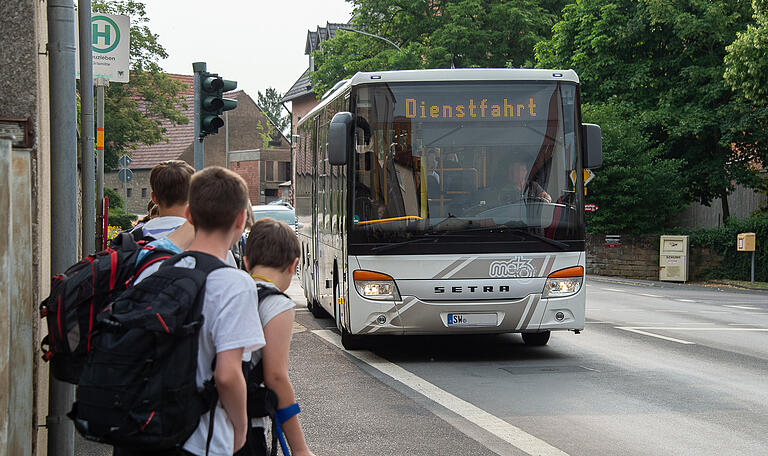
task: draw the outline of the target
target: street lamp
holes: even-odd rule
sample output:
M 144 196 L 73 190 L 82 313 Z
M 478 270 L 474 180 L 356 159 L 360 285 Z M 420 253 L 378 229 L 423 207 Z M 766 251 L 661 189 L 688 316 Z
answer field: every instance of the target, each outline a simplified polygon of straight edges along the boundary
M 401 48 L 391 41 L 383 37 L 354 29 L 347 27 L 339 27 L 338 29 L 352 32 L 357 33 L 364 35 L 382 40 L 394 47 L 399 51 L 402 52 Z

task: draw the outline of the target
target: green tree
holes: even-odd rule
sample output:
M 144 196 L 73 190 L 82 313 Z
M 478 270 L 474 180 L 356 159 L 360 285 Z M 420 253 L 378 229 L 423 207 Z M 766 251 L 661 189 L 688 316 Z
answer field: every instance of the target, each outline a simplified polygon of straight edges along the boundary
M 110 188 L 105 187 L 104 192 L 105 197 L 109 198 L 109 225 L 114 226 L 119 226 L 123 229 L 129 229 L 137 218 L 137 216 L 129 212 L 125 211 L 123 199 L 121 198 L 117 192 Z
M 645 152 L 664 159 L 683 160 L 681 171 L 685 180 L 686 200 L 709 204 L 715 198 L 722 198 L 724 218 L 730 215 L 726 195 L 733 190 L 735 181 L 754 188 L 763 185 L 754 168 L 754 163 L 763 163 L 766 157 L 764 113 L 756 113 L 743 98 L 733 93 L 723 79 L 725 49 L 752 20 L 749 2 L 741 0 L 583 0 L 565 7 L 562 21 L 555 25 L 552 38 L 538 44 L 536 48 L 539 67 L 575 68 L 581 77 L 583 99 L 586 103 L 625 102 L 635 110 L 627 115 L 637 119 L 644 135 L 650 142 Z
M 168 56 L 164 47 L 160 44 L 158 34 L 153 34 L 147 25 L 148 20 L 143 2 L 136 0 L 93 0 L 92 7 L 94 12 L 128 15 L 131 19 L 130 38 L 130 82 L 125 84 L 115 83 L 110 84 L 105 93 L 105 169 L 110 170 L 116 168 L 119 156 L 136 148 L 138 144 L 151 145 L 167 140 L 161 121 L 167 121 L 173 124 L 185 124 L 189 121 L 178 107 L 186 108 L 182 94 L 185 85 L 165 74 L 159 64 L 159 60 Z
M 627 103 L 613 100 L 603 104 L 587 105 L 583 107 L 583 121 L 600 124 L 603 138 L 604 166 L 596 171 L 596 176 L 588 185 L 587 202 L 596 204 L 599 210 L 585 213 L 588 232 L 598 233 L 619 232 L 640 234 L 656 232 L 668 224 L 669 220 L 682 209 L 685 196 L 685 183 L 680 171 L 683 164 L 680 159 L 663 159 L 658 149 L 643 132 L 638 119 L 634 116 L 636 109 Z
M 492 2 L 484 0 L 452 0 L 434 1 L 412 0 L 348 0 L 354 7 L 353 28 L 384 37 L 396 43 L 403 51 L 398 50 L 381 40 L 351 32 L 337 31 L 335 37 L 322 43 L 321 48 L 313 53 L 317 70 L 311 73 L 313 88 L 318 95 L 322 95 L 339 80 L 347 78 L 359 71 L 372 71 L 423 68 L 520 67 L 532 67 L 534 62 L 534 45 L 542 39 L 551 35 L 551 27 L 558 19 L 565 0 L 501 0 Z
M 260 90 L 257 93 L 257 105 L 272 122 L 280 132 L 286 133 L 290 124 L 290 116 L 287 114 L 283 114 L 283 105 L 281 101 L 283 94 L 280 93 L 272 87 L 268 87 L 263 94 Z
M 753 0 L 752 7 L 755 24 L 748 26 L 747 30 L 739 33 L 737 38 L 727 49 L 725 78 L 735 92 L 739 92 L 754 104 L 762 106 L 768 105 L 768 0 Z

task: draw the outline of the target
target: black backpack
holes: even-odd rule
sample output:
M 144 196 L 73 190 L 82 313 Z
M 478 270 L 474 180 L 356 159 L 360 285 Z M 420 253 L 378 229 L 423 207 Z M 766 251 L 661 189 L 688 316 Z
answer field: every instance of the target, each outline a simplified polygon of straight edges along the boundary
M 206 278 L 211 271 L 228 266 L 219 259 L 207 254 L 189 251 L 169 258 L 156 272 L 125 292 L 98 316 L 98 332 L 93 340 L 93 347 L 81 376 L 74 406 L 69 415 L 74 421 L 76 429 L 87 439 L 135 451 L 179 449 L 197 427 L 202 414 L 214 407 L 218 398 L 212 380 L 207 381 L 203 392 L 197 390 L 196 379 L 199 333 L 203 320 L 202 311 Z M 188 256 L 196 260 L 196 268 L 173 267 L 177 263 Z
M 168 258 L 175 253 L 145 245 L 153 238 L 145 238 L 137 242 L 130 233 L 122 233 L 114 241 L 112 247 L 87 257 L 69 268 L 62 274 L 53 276 L 50 295 L 40 304 L 40 317 L 46 319 L 48 333 L 42 341 L 41 346 L 44 360 L 51 362 L 51 370 L 54 376 L 61 381 L 77 384 L 86 358 L 92 347 L 95 318 L 109 302 L 132 285 L 133 280 L 147 267 L 154 263 Z M 136 260 L 142 248 L 153 250 L 143 258 L 139 265 Z

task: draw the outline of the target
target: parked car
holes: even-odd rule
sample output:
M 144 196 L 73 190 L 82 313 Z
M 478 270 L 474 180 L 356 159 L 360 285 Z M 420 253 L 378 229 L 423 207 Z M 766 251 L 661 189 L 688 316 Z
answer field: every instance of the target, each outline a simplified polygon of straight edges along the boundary
M 253 215 L 255 220 L 262 218 L 269 217 L 286 223 L 296 230 L 296 217 L 294 208 L 289 206 L 281 205 L 256 205 L 252 206 Z

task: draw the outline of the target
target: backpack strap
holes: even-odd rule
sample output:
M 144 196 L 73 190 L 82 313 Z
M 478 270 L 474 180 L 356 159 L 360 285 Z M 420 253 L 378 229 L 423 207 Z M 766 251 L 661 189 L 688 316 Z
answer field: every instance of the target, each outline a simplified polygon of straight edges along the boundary
M 271 286 L 267 286 L 262 283 L 257 282 L 257 288 L 259 303 L 265 299 L 270 296 L 275 295 L 281 295 L 289 299 L 291 298 L 285 294 L 285 293 Z

